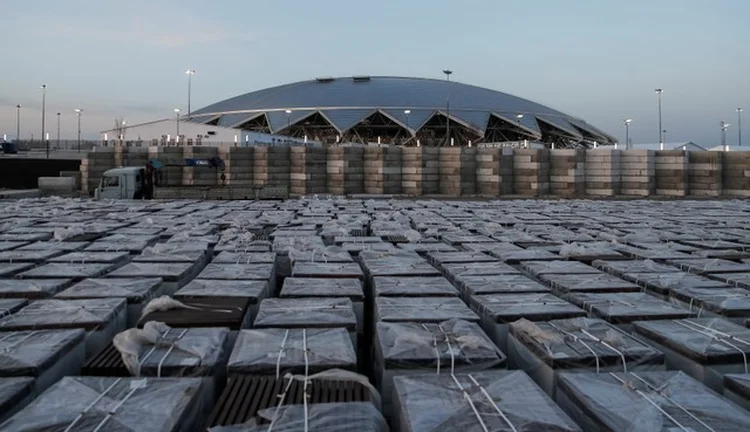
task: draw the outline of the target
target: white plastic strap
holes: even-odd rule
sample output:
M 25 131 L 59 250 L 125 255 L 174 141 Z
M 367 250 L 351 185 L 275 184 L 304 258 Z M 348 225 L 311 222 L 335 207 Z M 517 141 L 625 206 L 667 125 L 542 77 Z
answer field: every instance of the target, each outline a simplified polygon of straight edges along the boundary
M 623 365 L 623 369 L 627 374 L 627 364 L 626 359 L 624 353 L 615 348 L 603 340 L 593 335 L 586 330 L 582 329 L 582 333 L 583 333 L 604 346 L 617 353 L 621 357 Z
M 478 386 L 480 390 L 487 400 L 493 406 L 496 411 L 503 419 L 509 426 L 513 432 L 518 432 L 514 425 L 510 421 L 503 411 L 499 408 L 493 399 L 489 394 L 484 387 L 480 385 L 478 381 L 470 374 L 468 376 L 476 386 Z
M 701 325 L 685 320 L 685 322 L 675 321 L 678 324 L 689 329 L 706 336 L 740 352 L 743 358 L 744 367 L 745 373 L 748 373 L 748 365 L 747 356 L 744 350 L 743 350 L 734 344 L 722 338 L 726 337 L 743 342 L 747 342 L 722 332 L 719 332 Z M 685 323 L 697 326 L 699 328 L 693 328 Z
M 455 378 L 454 374 L 455 370 L 455 358 L 449 336 L 447 335 L 440 324 L 438 324 L 438 328 L 445 337 L 446 342 L 451 358 L 451 376 L 454 376 L 454 380 Z
M 153 345 L 149 351 L 138 363 L 137 375 L 140 376 L 141 374 L 141 368 L 142 366 L 150 356 L 154 353 L 156 349 L 156 345 Z M 171 328 L 169 328 L 160 336 L 163 338 L 167 336 L 171 330 Z
M 284 353 L 286 343 L 290 331 L 287 329 L 285 332 L 284 338 L 283 339 L 277 356 L 276 367 L 276 379 L 279 379 L 280 375 L 280 367 L 281 359 Z
M 70 432 L 77 423 L 77 422 L 81 420 L 87 411 L 88 411 L 92 408 L 110 391 L 122 380 L 122 378 L 118 378 L 96 398 L 80 413 L 74 419 L 63 432 Z
M 422 326 L 427 332 L 432 333 L 433 343 L 433 347 L 436 357 L 437 366 L 436 367 L 436 374 L 440 376 L 441 361 L 441 357 L 438 348 L 437 338 L 435 334 L 431 332 L 425 324 L 422 324 Z
M 157 378 L 161 378 L 161 372 L 162 366 L 165 361 L 174 349 L 176 345 L 176 342 L 180 340 L 188 331 L 189 329 L 186 328 L 179 334 L 177 338 L 171 345 L 158 364 L 157 371 Z
M 665 399 L 680 409 L 704 427 L 711 432 L 716 432 L 716 431 L 700 419 L 693 414 L 687 409 L 683 406 L 676 402 L 666 394 L 664 393 L 663 389 L 657 388 L 652 385 L 634 373 L 631 372 L 630 375 L 642 382 L 645 385 Z
M 306 329 L 302 328 L 303 344 L 303 349 L 305 364 L 305 371 L 303 387 L 303 396 L 304 418 L 304 432 L 308 432 L 308 400 L 309 396 L 308 391 L 308 385 L 309 381 L 308 378 L 309 370 L 308 351 L 306 335 Z
M 568 332 L 555 326 L 552 322 L 547 323 L 552 327 L 564 334 L 568 335 L 569 337 L 573 338 L 574 342 L 579 342 L 587 349 L 591 352 L 595 359 L 596 373 L 600 373 L 600 359 L 596 352 L 584 341 L 577 336 L 573 333 Z
M 3 346 L 3 351 L 9 351 L 13 348 L 25 341 L 38 332 L 36 331 L 31 331 L 26 335 L 18 340 L 4 347 Z M 7 337 L 14 335 L 16 333 L 10 333 L 10 334 L 2 339 L 0 339 L 0 342 L 4 341 Z
M 667 412 L 657 403 L 647 396 L 643 391 L 637 389 L 633 389 L 637 394 L 642 397 L 653 406 L 678 427 L 685 432 L 693 432 L 692 430 L 687 428 L 681 424 L 673 417 Z M 626 382 L 625 381 L 613 373 L 610 373 L 611 376 L 625 386 Z
M 133 386 L 129 393 L 112 408 L 92 432 L 98 432 L 111 417 L 115 415 L 116 411 L 138 390 L 143 386 Z

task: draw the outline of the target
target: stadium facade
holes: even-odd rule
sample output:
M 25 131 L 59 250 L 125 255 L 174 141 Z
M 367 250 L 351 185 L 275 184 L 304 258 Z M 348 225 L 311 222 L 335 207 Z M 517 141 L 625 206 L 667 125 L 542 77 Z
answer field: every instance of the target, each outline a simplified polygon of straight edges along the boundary
M 580 119 L 528 100 L 497 91 L 447 80 L 416 78 L 355 76 L 342 78 L 320 78 L 263 89 L 228 99 L 195 111 L 183 121 L 211 126 L 315 140 L 324 143 L 381 143 L 386 144 L 436 146 L 518 142 L 540 142 L 558 148 L 573 148 L 612 144 L 617 141 L 614 137 Z

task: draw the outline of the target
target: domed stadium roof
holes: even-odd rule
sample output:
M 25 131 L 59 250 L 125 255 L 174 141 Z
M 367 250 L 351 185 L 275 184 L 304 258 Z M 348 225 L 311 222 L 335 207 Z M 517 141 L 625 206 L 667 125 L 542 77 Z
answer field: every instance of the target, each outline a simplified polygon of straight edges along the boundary
M 344 78 L 320 78 L 273 87 L 248 93 L 219 102 L 193 112 L 188 120 L 228 127 L 290 135 L 312 134 L 309 128 L 329 126 L 328 135 L 349 136 L 365 142 L 377 134 L 379 140 L 381 135 L 398 142 L 398 133 L 404 138 L 445 139 L 447 133 L 459 139 L 490 142 L 521 140 L 530 140 L 559 143 L 564 146 L 613 143 L 616 139 L 582 120 L 537 103 L 501 92 L 447 80 L 418 78 L 360 76 Z

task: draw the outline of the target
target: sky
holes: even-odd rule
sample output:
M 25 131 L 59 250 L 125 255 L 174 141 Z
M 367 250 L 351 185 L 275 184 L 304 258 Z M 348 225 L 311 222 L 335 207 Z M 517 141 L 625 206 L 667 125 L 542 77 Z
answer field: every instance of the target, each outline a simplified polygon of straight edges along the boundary
M 623 119 L 632 117 L 631 136 L 634 143 L 658 142 L 657 88 L 663 88 L 663 128 L 667 130 L 667 141 L 717 145 L 720 139 L 720 120 L 731 124 L 727 136 L 729 144 L 737 143 L 737 107 L 744 107 L 746 145 L 750 145 L 750 0 L 545 0 L 525 1 L 481 0 L 411 0 L 407 1 L 297 0 L 179 0 L 0 0 L 0 135 L 16 136 L 16 105 L 21 105 L 21 137 L 41 136 L 42 83 L 47 85 L 47 131 L 56 138 L 57 112 L 61 112 L 61 138 L 76 138 L 76 108 L 82 109 L 82 137 L 97 139 L 101 130 L 112 128 L 117 117 L 131 124 L 171 117 L 176 107 L 187 111 L 187 68 L 197 70 L 192 82 L 192 110 L 230 97 L 271 86 L 323 76 L 386 75 L 442 78 L 442 69 L 453 69 L 452 80 L 494 89 L 535 101 L 585 120 L 624 141 Z

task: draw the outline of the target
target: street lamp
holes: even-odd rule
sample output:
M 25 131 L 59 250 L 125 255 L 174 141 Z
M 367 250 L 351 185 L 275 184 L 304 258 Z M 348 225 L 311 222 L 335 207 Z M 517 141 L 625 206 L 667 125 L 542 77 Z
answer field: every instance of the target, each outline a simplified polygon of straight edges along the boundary
M 190 118 L 191 114 L 191 85 L 192 77 L 195 73 L 197 71 L 190 69 L 189 69 L 185 72 L 188 76 L 188 119 Z
M 74 109 L 77 114 L 77 150 L 80 154 L 81 148 L 81 117 L 83 110 L 84 109 Z
M 662 117 L 662 97 L 663 89 L 659 88 L 655 89 L 655 91 L 658 95 L 658 117 L 659 137 L 660 149 L 663 150 L 663 146 L 664 142 L 663 138 Z
M 447 139 L 447 143 L 451 143 L 450 124 L 450 86 L 448 89 L 447 105 L 446 103 L 447 126 L 446 133 Z M 448 69 L 443 70 L 443 72 L 446 76 L 446 80 L 450 83 L 450 76 L 454 72 Z
M 743 108 L 739 107 L 735 110 L 737 111 L 738 125 L 738 147 L 742 147 L 742 134 L 741 113 L 743 112 Z
M 723 121 L 720 122 L 721 132 L 721 144 L 725 152 L 726 151 L 728 150 L 726 143 L 726 132 L 730 124 L 726 123 Z
M 57 114 L 57 146 L 59 150 L 60 148 L 60 124 L 61 114 L 59 111 Z
M 175 107 L 174 111 L 176 115 L 176 138 L 177 142 L 179 142 L 180 130 L 180 109 L 176 108 Z
M 42 98 L 42 132 L 41 139 L 44 139 L 45 135 L 46 115 L 46 84 L 45 84 L 41 86 L 41 87 L 43 95 Z
M 627 151 L 630 147 L 629 128 L 629 126 L 632 121 L 633 120 L 629 118 L 624 120 L 623 121 L 625 125 L 626 134 L 626 138 L 625 142 L 626 146 L 625 148 Z
M 20 104 L 16 106 L 17 110 L 17 127 L 16 142 L 17 144 L 20 143 L 20 116 L 21 108 Z
M 290 116 L 292 112 L 290 109 L 286 109 L 285 112 L 287 116 L 287 127 L 286 134 L 289 135 L 290 123 Z

